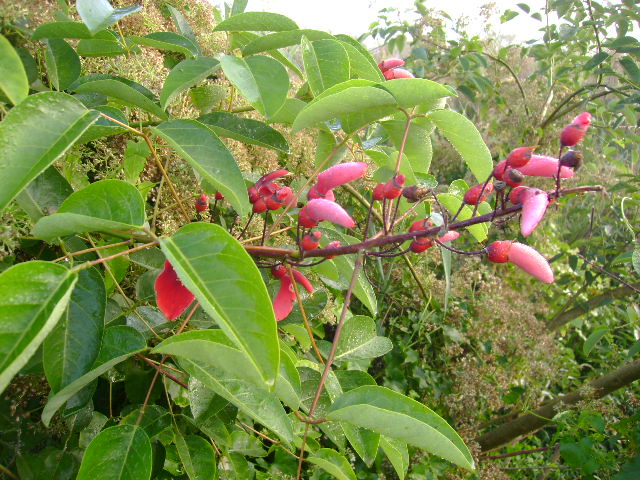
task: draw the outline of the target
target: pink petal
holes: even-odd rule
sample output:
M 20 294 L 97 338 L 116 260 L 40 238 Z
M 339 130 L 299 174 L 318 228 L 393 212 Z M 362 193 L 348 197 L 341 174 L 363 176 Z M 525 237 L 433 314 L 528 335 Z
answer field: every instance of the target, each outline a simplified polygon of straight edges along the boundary
M 517 266 L 536 278 L 546 283 L 554 283 L 554 275 L 546 259 L 534 249 L 526 245 L 516 242 L 511 244 L 508 256 L 508 261 Z
M 547 193 L 539 189 L 529 188 L 520 195 L 519 199 L 522 203 L 521 232 L 523 236 L 527 236 L 531 234 L 537 226 L 545 214 L 549 201 Z
M 280 278 L 281 286 L 273 302 L 274 313 L 277 321 L 281 321 L 289 315 L 292 310 L 293 304 L 295 300 L 295 295 L 290 277 L 286 275 Z
M 580 125 L 586 129 L 590 124 L 592 120 L 592 115 L 588 112 L 582 112 L 572 120 L 572 124 Z
M 267 174 L 260 178 L 254 185 L 257 190 L 262 186 L 270 183 L 276 179 L 289 174 L 287 170 L 282 169 L 280 170 L 274 171 Z
M 323 221 L 325 220 L 349 228 L 353 228 L 355 224 L 354 220 L 349 215 L 341 206 L 334 202 L 324 199 L 315 199 L 308 202 L 306 206 L 303 208 L 309 218 L 317 222 Z
M 414 75 L 409 71 L 405 69 L 399 68 L 396 68 L 383 72 L 384 77 L 388 80 L 406 78 L 414 78 Z
M 317 180 L 317 189 L 320 194 L 326 194 L 329 190 L 362 177 L 366 172 L 367 164 L 363 162 L 348 162 L 333 166 L 319 174 Z
M 195 297 L 180 281 L 175 271 L 169 261 L 165 261 L 164 269 L 157 278 L 155 283 L 156 301 L 158 307 L 167 318 L 171 321 L 180 316 L 187 308 L 191 304 Z
M 519 168 L 520 172 L 525 175 L 530 176 L 547 177 L 552 178 L 557 175 L 558 165 L 558 159 L 556 158 L 542 155 L 532 155 L 530 161 L 525 165 Z M 571 169 L 563 166 L 561 169 L 561 178 L 572 178 L 575 172 Z
M 437 239 L 441 242 L 448 242 L 457 239 L 460 235 L 460 233 L 456 231 L 448 231 L 442 236 Z
M 296 282 L 302 285 L 307 291 L 307 292 L 312 293 L 314 292 L 314 288 L 313 286 L 307 278 L 300 272 L 294 269 L 292 269 L 292 273 Z

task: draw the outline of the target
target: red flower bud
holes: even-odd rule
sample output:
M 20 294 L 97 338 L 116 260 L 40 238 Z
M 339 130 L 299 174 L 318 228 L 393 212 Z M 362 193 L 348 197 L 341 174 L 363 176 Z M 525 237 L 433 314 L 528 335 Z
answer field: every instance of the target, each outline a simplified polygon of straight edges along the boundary
M 502 181 L 511 187 L 516 187 L 520 186 L 524 179 L 524 175 L 517 169 L 508 166 L 502 177 Z
M 330 221 L 336 224 L 349 228 L 353 228 L 355 223 L 345 210 L 338 204 L 325 199 L 315 199 L 308 202 L 299 212 L 299 221 L 300 225 L 309 228 L 316 226 L 321 221 Z
M 511 192 L 509 196 L 509 201 L 513 204 L 515 205 L 521 203 L 522 201 L 519 195 L 530 187 L 523 186 L 519 186 L 514 188 Z
M 584 136 L 591 122 L 592 117 L 590 113 L 584 112 L 574 118 L 571 124 L 564 128 L 560 136 L 560 142 L 562 146 L 573 146 L 580 142 Z
M 307 199 L 310 200 L 321 198 L 331 201 L 335 201 L 335 197 L 333 191 L 329 190 L 324 193 L 319 193 L 317 185 L 313 185 L 310 189 L 307 194 Z
M 319 240 L 322 234 L 318 230 L 311 233 L 304 235 L 301 241 L 301 248 L 306 251 L 308 250 L 312 250 L 317 248 L 319 244 Z
M 173 321 L 183 313 L 192 302 L 195 297 L 181 282 L 169 261 L 165 261 L 163 270 L 157 278 L 155 282 L 156 302 L 158 307 L 167 318 L 168 320 Z
M 553 178 L 557 175 L 558 164 L 558 160 L 559 159 L 543 155 L 534 155 L 531 156 L 529 163 L 517 169 L 525 176 L 533 176 Z M 493 172 L 494 177 L 498 180 L 503 180 L 503 174 L 505 169 L 506 161 L 503 160 L 496 165 Z M 561 178 L 571 178 L 574 176 L 574 172 L 569 168 L 563 166 L 561 170 Z
M 278 279 L 282 278 L 283 276 L 287 275 L 287 269 L 282 265 L 277 265 L 273 267 L 272 266 L 271 272 L 274 277 Z
M 253 204 L 260 198 L 260 195 L 258 191 L 255 187 L 256 186 L 252 186 L 247 189 L 250 202 Z
M 542 255 L 532 248 L 526 245 L 517 242 L 501 241 L 497 241 L 488 246 L 487 251 L 487 255 L 489 260 L 496 263 L 503 263 L 507 261 L 517 266 L 536 278 L 546 283 L 553 283 L 554 279 L 553 273 L 547 261 Z
M 523 166 L 527 164 L 531 158 L 532 154 L 536 147 L 520 147 L 511 151 L 506 160 L 507 164 L 512 167 L 518 168 Z
M 264 202 L 268 210 L 272 210 L 273 211 L 277 210 L 283 206 L 283 202 L 282 204 L 278 199 L 276 193 L 273 194 L 264 198 Z
M 217 191 L 215 194 L 215 199 L 218 200 L 223 200 L 224 198 L 223 194 L 222 193 Z
M 293 304 L 296 298 L 292 283 L 292 279 L 288 274 L 287 270 L 283 265 L 279 265 L 272 268 L 271 272 L 276 278 L 280 280 L 281 286 L 273 302 L 274 313 L 277 321 L 282 320 L 288 316 L 292 310 Z M 292 273 L 295 281 L 303 286 L 309 293 L 313 293 L 314 289 L 310 282 L 303 274 L 293 268 Z
M 256 213 L 262 213 L 266 211 L 267 210 L 267 206 L 265 202 L 266 201 L 261 198 L 259 198 L 253 205 L 253 212 Z
M 267 174 L 262 177 L 255 183 L 255 187 L 259 190 L 261 186 L 266 185 L 272 182 L 276 179 L 284 176 L 289 174 L 288 170 L 281 169 Z
M 475 205 L 484 201 L 485 201 L 489 194 L 491 194 L 495 186 L 491 183 L 487 183 L 482 194 L 480 198 L 480 193 L 483 188 L 483 184 L 479 184 L 472 187 L 465 193 L 464 198 L 464 203 L 471 205 Z
M 411 251 L 415 253 L 420 253 L 425 251 L 433 246 L 433 241 L 431 238 L 427 238 L 422 240 L 417 240 L 417 239 L 413 241 L 412 242 L 410 246 Z
M 197 198 L 195 203 L 195 207 L 198 212 L 203 212 L 207 210 L 208 208 L 208 199 L 207 195 L 203 193 Z
M 375 201 L 382 201 L 384 198 L 384 191 L 385 185 L 384 183 L 380 183 L 375 186 L 375 187 L 372 193 L 372 200 Z
M 388 199 L 392 199 L 396 198 L 400 196 L 402 192 L 402 188 L 405 182 L 405 175 L 399 174 L 391 179 L 386 183 L 383 191 L 384 195 Z
M 448 242 L 452 241 L 456 239 L 460 236 L 460 233 L 456 231 L 448 231 L 438 238 L 439 241 L 445 243 L 443 242 Z
M 579 152 L 572 150 L 570 150 L 561 157 L 560 162 L 563 166 L 573 169 L 574 171 L 580 168 L 583 159 L 583 155 Z

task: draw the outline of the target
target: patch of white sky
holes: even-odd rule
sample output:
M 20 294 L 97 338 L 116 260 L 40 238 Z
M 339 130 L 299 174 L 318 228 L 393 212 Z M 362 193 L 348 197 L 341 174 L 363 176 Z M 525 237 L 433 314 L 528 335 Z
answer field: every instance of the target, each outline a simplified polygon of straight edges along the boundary
M 246 11 L 268 11 L 283 14 L 293 19 L 300 27 L 327 31 L 334 34 L 343 33 L 356 37 L 368 32 L 371 24 L 377 20 L 379 11 L 384 8 L 396 8 L 401 20 L 413 21 L 418 17 L 415 11 L 413 0 L 295 0 L 248 0 Z M 427 8 L 444 11 L 455 21 L 461 17 L 466 23 L 466 31 L 473 35 L 486 36 L 486 26 L 490 26 L 492 34 L 503 37 L 508 40 L 522 42 L 543 36 L 538 30 L 545 27 L 544 0 L 463 0 L 428 0 L 424 3 Z M 500 23 L 500 16 L 507 8 L 520 13 L 513 19 L 504 23 Z M 481 8 L 487 4 L 494 4 L 494 14 L 486 21 L 481 15 Z M 526 3 L 530 9 L 530 14 L 525 13 L 516 3 Z M 369 48 L 375 47 L 379 42 L 368 38 L 365 42 Z M 542 20 L 537 20 L 529 15 L 537 12 L 541 14 Z M 208 0 L 215 5 L 222 5 L 222 0 Z

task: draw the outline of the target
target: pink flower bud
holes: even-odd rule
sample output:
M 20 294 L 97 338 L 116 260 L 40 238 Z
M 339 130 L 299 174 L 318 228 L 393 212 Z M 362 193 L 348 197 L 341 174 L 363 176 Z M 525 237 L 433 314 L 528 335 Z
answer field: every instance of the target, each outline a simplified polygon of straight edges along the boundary
M 267 210 L 267 206 L 265 202 L 266 201 L 259 197 L 255 203 L 253 203 L 253 209 L 252 209 L 254 213 L 262 213 L 266 211 Z
M 282 169 L 280 170 L 274 171 L 267 174 L 260 178 L 255 184 L 255 188 L 259 190 L 261 186 L 266 185 L 272 182 L 276 179 L 284 176 L 290 173 L 286 170 Z
M 559 162 L 557 158 L 541 155 L 532 155 L 530 161 L 525 165 L 519 169 L 521 173 L 527 176 L 533 176 L 553 178 L 557 175 L 558 167 Z M 561 178 L 572 178 L 575 172 L 571 169 L 563 166 L 561 169 Z
M 522 186 L 518 186 L 513 189 L 510 194 L 509 197 L 510 202 L 515 205 L 521 203 L 522 203 L 522 199 L 520 197 L 521 193 L 522 193 L 528 189 L 530 187 Z
M 286 318 L 291 312 L 293 307 L 293 303 L 296 298 L 293 288 L 292 281 L 288 275 L 286 275 L 280 278 L 280 288 L 274 299 L 273 306 L 276 320 L 280 321 Z
M 341 206 L 334 202 L 324 199 L 315 199 L 308 202 L 299 212 L 299 221 L 300 225 L 309 228 L 316 226 L 321 221 L 328 221 L 349 228 L 355 227 L 355 222 Z
M 250 202 L 250 203 L 254 204 L 259 198 L 260 200 L 260 195 L 258 191 L 255 187 L 256 186 L 252 186 L 247 189 Z
M 372 193 L 372 200 L 375 201 L 382 201 L 384 198 L 384 191 L 385 185 L 384 183 L 380 183 L 375 186 L 375 187 Z
M 506 160 L 507 164 L 512 167 L 517 168 L 521 167 L 527 164 L 531 158 L 532 154 L 536 147 L 520 147 L 515 149 L 511 151 Z
M 378 66 L 382 72 L 384 72 L 393 68 L 399 67 L 404 65 L 405 63 L 402 59 L 396 58 L 391 58 L 381 61 L 378 65 Z
M 542 219 L 549 204 L 549 199 L 547 193 L 537 188 L 529 188 L 519 194 L 519 199 L 522 204 L 521 232 L 523 236 L 527 236 L 532 233 Z
M 363 162 L 348 162 L 332 166 L 318 175 L 316 184 L 318 193 L 325 194 L 330 190 L 364 176 L 367 168 L 367 164 Z
M 387 81 L 388 80 L 406 78 L 414 78 L 414 75 L 409 71 L 405 69 L 399 68 L 395 68 L 390 70 L 383 72 L 383 75 Z
M 405 174 L 399 174 L 394 177 L 388 181 L 385 185 L 384 190 L 384 196 L 388 199 L 392 199 L 396 198 L 400 196 L 402 192 L 402 188 L 405 182 Z
M 295 280 L 295 281 L 301 285 L 306 289 L 308 293 L 312 293 L 314 292 L 314 288 L 310 282 L 302 273 L 295 269 L 292 269 L 292 273 Z
M 439 238 L 437 239 L 441 242 L 447 242 L 452 241 L 456 239 L 460 236 L 460 233 L 456 231 L 447 231 L 446 233 Z
M 301 248 L 306 251 L 316 249 L 319 244 L 319 240 L 321 237 L 321 232 L 315 231 L 304 235 L 301 241 Z
M 580 142 L 584 136 L 591 122 L 592 117 L 590 113 L 584 112 L 574 118 L 571 124 L 565 127 L 561 133 L 560 138 L 560 142 L 562 146 L 573 146 Z
M 489 260 L 496 263 L 503 263 L 507 261 L 517 266 L 536 278 L 546 283 L 553 283 L 554 279 L 553 273 L 548 263 L 544 257 L 534 249 L 526 245 L 517 242 L 501 241 L 496 241 L 487 247 L 487 255 Z
M 183 313 L 192 302 L 195 297 L 181 282 L 169 261 L 165 261 L 164 268 L 155 281 L 156 302 L 158 307 L 167 318 L 168 320 L 173 321 Z

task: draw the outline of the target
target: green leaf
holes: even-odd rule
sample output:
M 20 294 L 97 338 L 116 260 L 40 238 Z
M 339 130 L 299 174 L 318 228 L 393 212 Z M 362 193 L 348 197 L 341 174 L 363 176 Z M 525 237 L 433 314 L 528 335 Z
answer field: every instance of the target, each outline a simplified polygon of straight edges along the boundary
M 285 102 L 290 85 L 289 77 L 285 68 L 282 64 L 273 58 L 257 55 L 244 59 L 233 56 L 225 55 L 220 61 L 223 70 L 228 79 L 254 108 L 268 119 L 275 115 Z
M 154 32 L 143 37 L 134 35 L 127 37 L 136 44 L 154 48 L 161 50 L 173 52 L 185 55 L 187 57 L 193 57 L 200 54 L 199 47 L 190 39 L 182 35 L 172 32 Z
M 275 115 L 270 118 L 270 123 L 280 123 L 292 125 L 295 119 L 301 110 L 305 107 L 306 103 L 299 99 L 295 98 L 287 98 L 279 111 Z
M 126 16 L 136 12 L 142 8 L 142 6 L 131 6 L 114 9 L 110 4 L 108 0 L 77 0 L 76 5 L 77 11 L 84 23 L 93 34 L 110 26 Z
M 393 466 L 400 480 L 404 480 L 405 477 L 408 470 L 409 462 L 409 456 L 406 443 L 398 440 L 381 436 L 380 439 L 380 446 Z
M 350 360 L 368 358 L 374 358 L 388 353 L 394 346 L 387 337 L 377 336 L 376 331 L 375 322 L 369 317 L 356 315 L 345 321 L 342 332 L 336 349 L 335 360 Z
M 249 209 L 249 205 L 246 187 L 241 171 L 231 153 L 213 131 L 205 125 L 195 120 L 172 120 L 152 128 L 153 132 L 162 138 L 184 159 L 195 169 L 202 179 L 214 187 L 214 191 L 207 192 L 212 194 L 216 190 L 221 192 L 242 217 Z
M 140 175 L 151 152 L 145 141 L 141 140 L 138 141 L 128 140 L 124 154 L 123 167 L 126 181 L 133 184 L 137 183 Z
M 64 403 L 76 393 L 91 382 L 114 366 L 146 348 L 145 338 L 137 330 L 128 326 L 121 325 L 105 328 L 99 353 L 90 371 L 68 385 L 58 392 L 50 396 L 42 413 L 42 422 L 48 427 L 54 414 Z
M 602 51 L 597 53 L 586 62 L 584 66 L 584 70 L 590 70 L 596 67 L 609 58 L 611 56 L 606 52 Z
M 631 79 L 635 84 L 640 84 L 640 69 L 632 58 L 628 55 L 627 55 L 619 59 L 619 62 L 625 72 Z
M 248 42 L 242 49 L 243 56 L 247 56 L 255 54 L 299 44 L 303 36 L 310 41 L 335 38 L 331 34 L 322 31 L 307 29 L 296 29 L 293 30 L 278 32 L 260 36 Z
M 301 382 L 299 374 L 292 359 L 283 351 L 281 350 L 279 375 L 276 381 L 275 392 L 282 402 L 291 408 L 295 410 L 299 409 L 301 401 Z
M 358 78 L 370 80 L 376 82 L 385 81 L 379 68 L 375 64 L 373 65 L 369 62 L 367 57 L 362 54 L 361 51 L 349 43 L 341 42 L 342 47 L 347 51 L 350 70 L 349 78 Z
M 45 54 L 45 59 L 47 68 L 47 72 L 50 80 L 56 90 L 65 90 L 72 83 L 79 78 L 81 71 L 80 59 L 75 51 L 65 40 L 59 39 L 48 39 Z
M 474 469 L 473 459 L 467 447 L 455 431 L 437 414 L 425 406 L 405 396 L 384 387 L 374 386 L 361 386 L 346 393 L 336 400 L 329 410 L 327 418 L 331 420 L 345 421 L 411 444 L 452 462 L 457 465 L 470 470 Z
M 4 390 L 14 376 L 28 361 L 61 317 L 68 303 L 78 276 L 61 265 L 40 261 L 29 261 L 12 266 L 0 274 L 0 290 L 2 294 L 0 301 L 0 393 Z
M 125 47 L 115 34 L 109 31 L 104 31 L 105 33 L 102 38 L 98 38 L 84 39 L 79 41 L 76 47 L 77 54 L 82 57 L 109 57 L 123 55 L 127 53 L 127 49 Z M 130 40 L 126 40 L 126 45 L 133 44 Z
M 163 120 L 168 118 L 167 115 L 157 103 L 143 94 L 137 89 L 120 80 L 111 78 L 94 80 L 83 82 L 74 89 L 77 92 L 99 93 L 115 99 L 116 101 L 132 108 L 139 108 L 153 114 Z
M 77 100 L 67 94 L 55 92 L 44 92 L 30 96 L 10 111 L 0 123 L 0 172 L 2 176 L 0 187 L 0 211 L 4 209 L 13 198 L 50 165 L 70 148 L 88 127 L 96 121 L 99 113 L 89 111 Z M 34 135 L 35 130 L 38 134 Z
M 43 345 L 43 364 L 48 383 L 54 393 L 60 390 L 89 371 L 98 355 L 104 326 L 104 319 L 106 304 L 106 291 L 103 279 L 97 269 L 92 268 L 79 271 L 78 279 L 70 299 L 69 306 L 62 318 L 49 334 Z
M 490 152 L 480 134 L 474 124 L 459 113 L 449 110 L 439 110 L 425 114 L 428 119 L 433 122 L 437 127 L 463 158 L 479 184 L 484 182 L 492 172 L 493 168 L 493 163 Z
M 212 110 L 215 106 L 219 104 L 226 98 L 227 90 L 223 85 L 216 85 L 204 84 L 197 87 L 191 88 L 189 91 L 189 98 L 193 105 L 199 110 L 202 115 Z
M 301 110 L 296 118 L 292 128 L 294 133 L 303 129 L 314 126 L 319 123 L 337 118 L 342 119 L 344 128 L 345 124 L 343 117 L 356 114 L 365 114 L 366 118 L 352 121 L 348 127 L 350 131 L 354 131 L 376 119 L 384 116 L 394 111 L 397 104 L 395 98 L 385 90 L 372 86 L 364 86 L 362 87 L 352 87 L 318 98 Z
M 348 80 L 350 72 L 349 57 L 346 50 L 339 41 L 331 39 L 318 40 L 311 42 L 304 37 L 301 42 L 303 61 L 309 85 L 315 97 L 330 87 Z
M 182 14 L 182 13 L 171 5 L 167 5 L 167 8 L 177 28 L 179 33 L 190 40 L 197 46 L 197 41 L 196 37 L 187 20 Z M 182 7 L 187 9 L 189 7 Z
M 443 193 L 437 195 L 439 202 L 453 215 L 459 210 L 462 203 L 462 196 L 455 195 L 450 193 Z M 466 228 L 474 237 L 479 242 L 484 241 L 488 236 L 488 226 L 486 222 L 484 223 L 472 225 Z M 471 207 L 465 205 L 458 215 L 458 220 L 461 221 L 471 218 L 473 211 L 473 206 Z M 486 213 L 479 208 L 480 214 Z
M 583 355 L 588 356 L 600 340 L 608 333 L 610 329 L 606 327 L 602 327 L 593 331 L 587 338 L 584 343 L 583 348 Z
M 294 21 L 287 17 L 276 13 L 264 12 L 243 12 L 228 18 L 217 25 L 213 31 L 281 31 L 298 29 L 297 25 Z
M 281 133 L 261 121 L 241 117 L 235 114 L 224 112 L 215 112 L 198 117 L 198 120 L 211 128 L 214 132 L 220 136 L 237 140 L 244 143 L 257 145 L 286 153 L 290 152 L 289 146 L 286 140 Z
M 53 22 L 44 24 L 37 27 L 32 36 L 32 41 L 37 41 L 44 38 L 47 39 L 89 39 L 93 36 L 85 24 L 81 22 L 65 21 Z
M 271 301 L 261 276 L 253 260 L 238 241 L 220 226 L 212 224 L 194 223 L 181 227 L 172 237 L 161 240 L 161 248 L 173 266 L 182 282 L 196 297 L 206 312 L 211 316 L 234 343 L 247 355 L 268 385 L 273 385 L 278 374 L 280 353 L 276 323 Z
M 640 276 L 640 244 L 636 244 L 633 251 L 632 256 L 632 265 L 635 271 L 636 275 Z
M 377 315 L 377 302 L 375 294 L 371 285 L 362 271 L 358 275 L 353 292 L 356 297 L 369 311 L 373 315 Z M 347 286 L 354 271 L 354 258 L 350 255 L 343 255 L 330 260 L 336 267 Z M 320 228 L 322 233 L 321 246 L 326 246 L 329 242 L 339 240 L 342 245 L 354 244 L 359 242 L 356 238 L 325 228 Z
M 97 120 L 91 127 L 90 126 L 75 144 L 82 144 L 101 138 L 125 132 L 126 130 L 124 127 L 100 115 Z M 93 110 L 101 112 L 125 125 L 128 125 L 128 118 L 120 109 L 104 105 L 93 107 Z
M 308 457 L 306 460 L 318 466 L 339 480 L 356 480 L 356 475 L 347 459 L 334 450 L 326 448 L 321 448 Z
M 215 58 L 202 56 L 192 59 L 185 59 L 173 68 L 165 80 L 160 96 L 160 104 L 164 110 L 170 102 L 183 91 L 201 82 L 218 69 L 220 64 Z
M 431 104 L 439 99 L 446 97 L 451 96 L 452 92 L 443 85 L 426 79 L 411 78 L 409 79 L 395 79 L 381 83 L 380 87 L 393 95 L 399 105 L 405 108 L 411 108 L 418 105 L 427 104 Z M 451 128 L 462 128 L 458 124 Z
M 189 377 L 189 388 L 190 410 L 195 422 L 199 425 L 217 414 L 229 404 L 229 402 L 209 389 L 201 382 L 194 377 Z
M 29 88 L 29 83 L 25 69 L 20 57 L 9 41 L 2 35 L 0 35 L 0 58 L 2 58 L 2 62 L 0 62 L 0 93 L 2 93 L 10 100 L 13 105 L 17 105 L 28 96 Z
M 16 198 L 17 203 L 30 217 L 32 221 L 36 222 L 45 215 L 57 210 L 63 202 L 73 191 L 72 187 L 54 166 L 51 166 L 32 181 Z
M 41 218 L 33 228 L 33 235 L 44 240 L 49 240 L 75 233 L 81 233 L 95 231 L 110 232 L 116 230 L 134 231 L 141 229 L 145 221 L 145 212 L 144 201 L 138 190 L 132 184 L 119 180 L 101 180 L 70 195 L 62 204 L 55 214 Z
M 286 414 L 282 405 L 275 395 L 252 384 L 230 375 L 212 366 L 185 359 L 180 359 L 179 363 L 184 370 L 192 376 L 196 378 L 209 388 L 233 404 L 256 421 L 271 430 L 288 443 L 293 441 L 293 426 L 291 420 Z
M 148 437 L 142 428 L 131 425 L 118 425 L 106 429 L 99 433 L 90 443 L 84 453 L 77 480 L 147 480 L 151 478 L 152 464 L 152 448 Z
M 178 433 L 175 438 L 178 454 L 185 470 L 190 480 L 214 480 L 217 476 L 217 466 L 215 453 L 211 444 L 206 440 L 200 436 L 192 435 L 183 436 Z
M 428 172 L 432 158 L 432 146 L 429 130 L 415 123 L 411 123 L 408 132 L 403 153 L 407 156 L 412 168 L 416 172 Z M 402 120 L 388 120 L 380 123 L 388 134 L 396 148 L 399 149 L 402 143 L 406 122 Z

